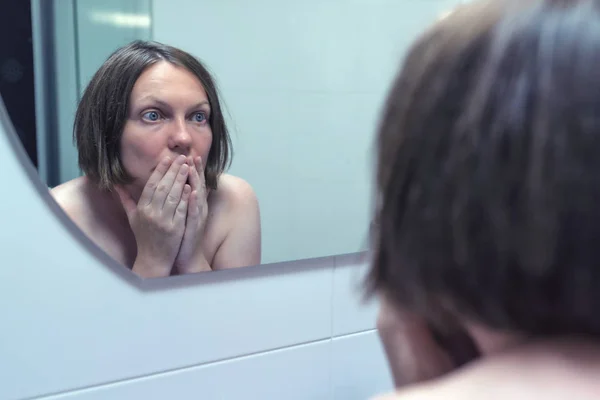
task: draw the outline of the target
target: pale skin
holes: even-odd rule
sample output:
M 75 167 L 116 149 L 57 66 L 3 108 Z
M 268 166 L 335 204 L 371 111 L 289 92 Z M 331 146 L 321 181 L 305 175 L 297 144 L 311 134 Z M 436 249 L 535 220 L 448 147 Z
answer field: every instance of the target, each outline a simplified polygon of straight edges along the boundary
M 163 61 L 148 68 L 137 80 L 130 97 L 130 109 L 121 140 L 121 160 L 125 169 L 135 178 L 132 184 L 121 186 L 115 185 L 114 191 L 100 191 L 87 177 L 81 177 L 55 187 L 51 192 L 57 202 L 81 230 L 97 245 L 118 262 L 129 267 L 141 277 L 147 278 L 248 266 L 260 264 L 261 245 L 260 213 L 256 196 L 251 186 L 243 180 L 228 174 L 219 176 L 217 190 L 207 190 L 204 170 L 213 139 L 208 119 L 211 111 L 206 92 L 197 78 L 185 69 Z
M 480 358 L 458 369 L 454 369 L 444 351 L 435 344 L 425 322 L 415 315 L 399 310 L 382 297 L 378 324 L 378 328 L 397 388 L 397 392 L 373 398 L 377 400 L 417 400 L 450 399 L 529 400 L 533 399 L 554 400 L 573 398 L 587 400 L 600 398 L 600 345 L 578 338 L 565 338 L 550 340 L 529 340 L 518 334 L 494 331 L 471 322 L 465 322 L 465 327 L 477 344 L 482 354 Z

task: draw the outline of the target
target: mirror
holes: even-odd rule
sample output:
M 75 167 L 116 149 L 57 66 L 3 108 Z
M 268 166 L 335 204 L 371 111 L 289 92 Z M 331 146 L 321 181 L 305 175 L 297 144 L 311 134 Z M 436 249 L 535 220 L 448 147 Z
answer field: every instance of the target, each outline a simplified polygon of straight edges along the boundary
M 204 242 L 201 257 L 210 269 L 273 263 L 366 251 L 369 221 L 372 141 L 382 103 L 406 45 L 430 18 L 457 0 L 439 0 L 425 6 L 407 6 L 403 1 L 382 1 L 373 13 L 363 13 L 370 1 L 358 0 L 347 2 L 313 0 L 305 2 L 265 0 L 251 3 L 239 0 L 200 2 L 188 0 L 34 0 L 21 2 L 2 16 L 4 30 L 17 28 L 15 41 L 3 43 L 0 91 L 24 145 L 41 178 L 65 210 L 90 239 L 123 264 L 132 267 L 136 260 L 136 244 L 145 230 L 139 211 L 145 185 L 139 185 L 127 192 L 134 207 L 114 207 L 120 194 L 80 188 L 85 174 L 78 163 L 79 151 L 72 138 L 77 107 L 94 75 L 112 53 L 136 40 L 153 41 L 178 48 L 198 58 L 216 83 L 218 100 L 231 140 L 231 164 L 218 179 L 219 186 L 200 195 L 202 184 L 191 177 L 200 167 L 187 157 L 184 162 L 190 164 L 184 185 L 194 186 L 197 196 L 187 195 L 186 209 L 208 210 L 205 218 L 186 213 L 184 220 L 198 223 L 177 225 L 179 238 L 144 242 L 162 256 L 177 246 L 175 259 L 192 260 L 190 243 Z M 123 128 L 119 147 L 125 171 L 144 184 L 166 154 L 200 155 L 207 159 L 219 133 L 209 118 L 218 111 L 208 87 L 187 70 L 168 63 L 158 63 L 140 74 L 130 94 L 126 121 L 135 121 Z M 154 104 L 137 104 L 153 85 L 152 81 L 168 75 L 163 87 L 165 111 Z M 208 129 L 213 132 L 208 144 L 196 143 L 185 151 L 172 141 L 178 132 L 200 135 Z M 80 126 L 80 135 L 95 143 L 91 122 Z M 91 96 L 90 113 L 107 110 Z M 208 101 L 208 107 L 192 109 L 190 103 Z M 417 19 L 397 19 L 408 11 Z M 102 87 L 116 87 L 117 83 L 99 81 Z M 231 241 L 229 254 L 218 254 Z M 233 197 L 220 196 L 229 187 Z M 144 198 L 150 204 L 156 189 Z M 160 171 L 156 183 L 169 175 Z M 135 123 L 146 128 L 135 133 Z M 207 119 L 203 129 L 194 125 Z

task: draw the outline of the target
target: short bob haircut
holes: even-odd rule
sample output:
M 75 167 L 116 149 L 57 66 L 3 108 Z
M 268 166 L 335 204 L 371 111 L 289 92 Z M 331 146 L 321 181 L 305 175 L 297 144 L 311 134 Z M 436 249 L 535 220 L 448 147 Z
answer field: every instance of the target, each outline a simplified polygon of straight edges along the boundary
M 389 94 L 377 136 L 376 205 L 368 293 L 380 292 L 397 306 L 417 313 L 436 326 L 450 315 L 494 329 L 539 337 L 558 335 L 600 335 L 600 0 L 489 0 L 461 6 L 422 35 L 411 48 Z
M 218 176 L 230 165 L 232 151 L 231 142 L 221 108 L 216 84 L 205 66 L 193 56 L 179 49 L 156 42 L 134 41 L 128 45 L 116 50 L 104 63 L 94 75 L 85 90 L 76 112 L 73 135 L 79 154 L 79 166 L 87 177 L 102 189 L 112 190 L 113 185 L 130 183 L 133 179 L 124 169 L 120 156 L 121 137 L 128 116 L 130 95 L 139 76 L 149 67 L 160 61 L 166 61 L 174 65 L 185 68 L 196 76 L 205 89 L 211 109 L 209 121 L 213 137 L 211 148 L 206 162 L 205 175 L 208 189 L 217 189 Z

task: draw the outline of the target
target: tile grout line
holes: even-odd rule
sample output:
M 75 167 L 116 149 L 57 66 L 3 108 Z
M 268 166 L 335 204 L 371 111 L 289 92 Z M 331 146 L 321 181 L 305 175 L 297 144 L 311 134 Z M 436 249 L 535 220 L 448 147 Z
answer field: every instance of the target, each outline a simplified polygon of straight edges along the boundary
M 298 343 L 292 345 L 279 347 L 271 349 L 258 351 L 199 363 L 178 367 L 163 370 L 109 381 L 100 383 L 87 385 L 39 395 L 19 399 L 22 400 L 50 400 L 69 394 L 82 393 L 104 387 L 127 383 L 131 383 L 161 376 L 166 376 L 172 374 L 191 370 L 209 365 L 221 364 L 238 359 L 243 359 L 269 353 L 282 351 L 293 348 L 314 344 L 332 342 L 332 337 L 326 337 L 324 338 Z
M 181 372 L 203 367 L 208 365 L 219 364 L 237 359 L 242 359 L 269 353 L 276 352 L 312 344 L 325 343 L 329 342 L 330 363 L 332 359 L 333 340 L 358 336 L 367 333 L 376 331 L 376 329 L 366 329 L 368 330 L 359 331 L 331 337 L 298 343 L 291 345 L 234 356 L 180 367 L 173 368 L 141 375 L 134 376 L 91 385 L 84 386 L 23 398 L 20 400 L 52 400 L 68 394 L 76 394 L 111 386 L 128 383 L 132 383 L 150 378 L 155 378 Z M 333 389 L 333 384 L 331 374 L 330 377 L 330 388 Z

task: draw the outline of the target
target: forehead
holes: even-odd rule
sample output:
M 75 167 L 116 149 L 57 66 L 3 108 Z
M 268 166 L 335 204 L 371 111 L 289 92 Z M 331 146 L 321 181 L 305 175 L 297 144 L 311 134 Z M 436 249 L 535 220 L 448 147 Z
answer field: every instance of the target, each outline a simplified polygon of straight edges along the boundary
M 207 100 L 207 94 L 202 84 L 196 75 L 187 69 L 183 67 L 172 64 L 166 61 L 161 61 L 145 69 L 139 77 L 134 85 L 131 95 L 132 100 L 143 98 L 147 96 L 163 96 L 169 98 L 184 98 L 196 101 L 203 101 Z

